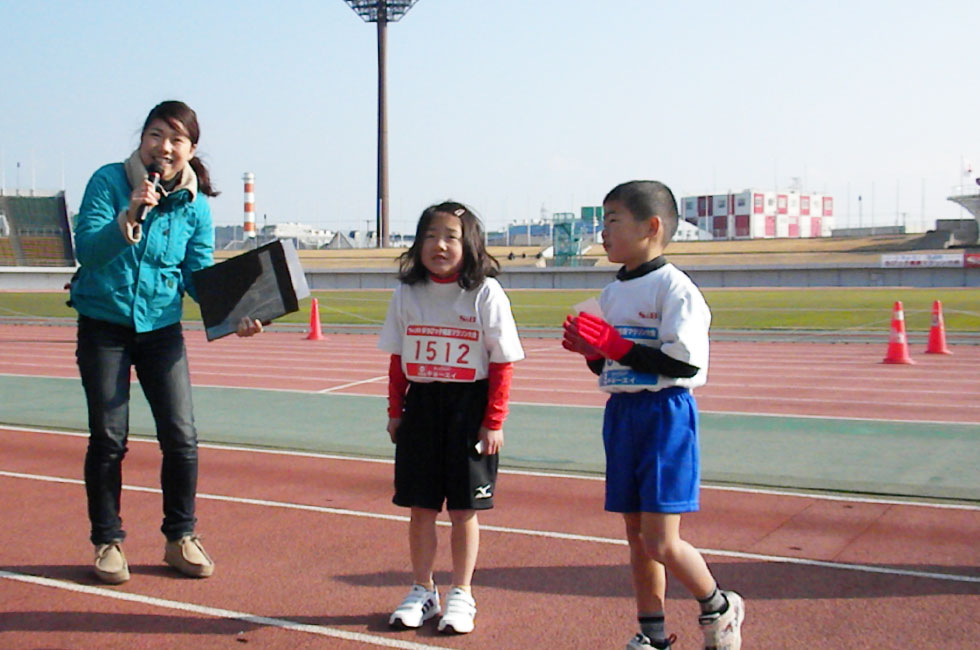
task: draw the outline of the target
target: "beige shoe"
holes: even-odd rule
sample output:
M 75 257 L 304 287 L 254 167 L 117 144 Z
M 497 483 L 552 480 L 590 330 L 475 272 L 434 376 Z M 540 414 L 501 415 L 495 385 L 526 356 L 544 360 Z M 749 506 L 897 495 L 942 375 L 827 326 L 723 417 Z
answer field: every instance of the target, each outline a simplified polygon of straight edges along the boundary
M 204 578 L 212 575 L 214 568 L 214 563 L 203 548 L 199 537 L 195 535 L 186 535 L 179 540 L 166 542 L 164 562 L 186 575 L 191 577 Z
M 95 552 L 94 570 L 97 577 L 102 581 L 108 584 L 120 584 L 129 580 L 130 574 L 127 562 L 119 541 L 115 541 L 105 544 L 96 545 Z

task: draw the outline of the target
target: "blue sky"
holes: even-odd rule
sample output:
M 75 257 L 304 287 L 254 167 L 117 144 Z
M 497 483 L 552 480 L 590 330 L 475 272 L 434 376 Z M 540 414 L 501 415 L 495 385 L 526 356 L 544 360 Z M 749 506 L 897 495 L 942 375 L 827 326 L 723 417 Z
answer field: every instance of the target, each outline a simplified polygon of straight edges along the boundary
M 972 1 L 743 2 L 632 0 L 422 0 L 388 31 L 388 64 L 391 231 L 411 231 L 423 207 L 450 197 L 473 205 L 490 226 L 598 203 L 614 184 L 636 178 L 659 178 L 681 195 L 791 185 L 835 196 L 838 225 L 858 225 L 858 195 L 863 225 L 905 223 L 914 230 L 963 213 L 945 198 L 956 185 L 974 180 L 962 175 L 962 159 L 980 167 L 980 88 L 977 56 L 980 15 Z M 242 222 L 242 173 L 255 172 L 258 222 L 298 221 L 330 229 L 362 228 L 375 218 L 376 112 L 376 44 L 374 24 L 364 24 L 342 0 L 168 2 L 0 0 L 0 140 L 4 188 L 66 189 L 70 207 L 76 210 L 89 175 L 103 163 L 122 160 L 138 145 L 138 132 L 149 109 L 162 99 L 181 99 L 197 110 L 203 131 L 199 149 L 223 194 L 212 201 L 216 224 Z

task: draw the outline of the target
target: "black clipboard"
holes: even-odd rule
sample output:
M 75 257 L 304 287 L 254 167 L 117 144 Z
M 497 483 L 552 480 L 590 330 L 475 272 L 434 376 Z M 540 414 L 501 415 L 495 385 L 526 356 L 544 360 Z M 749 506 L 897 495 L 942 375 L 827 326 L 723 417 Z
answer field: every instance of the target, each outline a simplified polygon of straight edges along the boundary
M 196 287 L 207 339 L 211 341 L 235 332 L 242 317 L 257 319 L 266 324 L 286 314 L 298 311 L 300 300 L 311 294 L 295 248 L 289 240 L 277 240 L 193 273 L 193 279 Z

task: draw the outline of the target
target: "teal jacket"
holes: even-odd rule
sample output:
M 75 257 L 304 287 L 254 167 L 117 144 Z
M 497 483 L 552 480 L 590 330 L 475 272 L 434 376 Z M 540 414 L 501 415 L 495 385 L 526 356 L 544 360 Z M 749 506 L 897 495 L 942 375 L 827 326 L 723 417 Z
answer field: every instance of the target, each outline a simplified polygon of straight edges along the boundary
M 88 183 L 80 207 L 75 230 L 75 250 L 80 267 L 71 285 L 71 305 L 82 315 L 130 327 L 139 332 L 151 331 L 179 322 L 182 316 L 182 301 L 185 291 L 197 300 L 191 273 L 213 264 L 214 234 L 210 208 L 205 195 L 187 189 L 179 189 L 164 197 L 156 207 L 150 210 L 142 227 L 142 238 L 135 244 L 128 243 L 117 221 L 118 214 L 128 209 L 132 189 L 123 163 L 113 163 L 98 169 Z

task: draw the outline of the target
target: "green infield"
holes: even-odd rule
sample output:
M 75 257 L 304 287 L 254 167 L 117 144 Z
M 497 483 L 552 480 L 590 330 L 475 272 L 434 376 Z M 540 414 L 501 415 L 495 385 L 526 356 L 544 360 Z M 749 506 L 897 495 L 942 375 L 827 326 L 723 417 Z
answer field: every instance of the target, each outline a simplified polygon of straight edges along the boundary
M 944 289 L 895 287 L 889 288 L 706 289 L 704 293 L 713 313 L 713 330 L 823 330 L 888 331 L 894 301 L 903 301 L 907 330 L 927 332 L 931 324 L 931 311 L 934 300 L 942 301 L 946 330 L 952 332 L 980 332 L 980 288 Z M 595 290 L 508 290 L 517 324 L 523 328 L 558 328 L 574 304 L 598 294 Z M 380 325 L 383 321 L 391 292 L 386 290 L 369 291 L 315 291 L 323 325 Z M 66 304 L 67 294 L 58 292 L 23 293 L 19 292 L 0 292 L 0 317 L 59 318 L 73 317 L 76 313 Z M 309 323 L 311 300 L 302 301 L 300 311 L 282 318 L 281 323 Z M 185 299 L 185 320 L 200 320 L 200 312 L 193 300 Z

